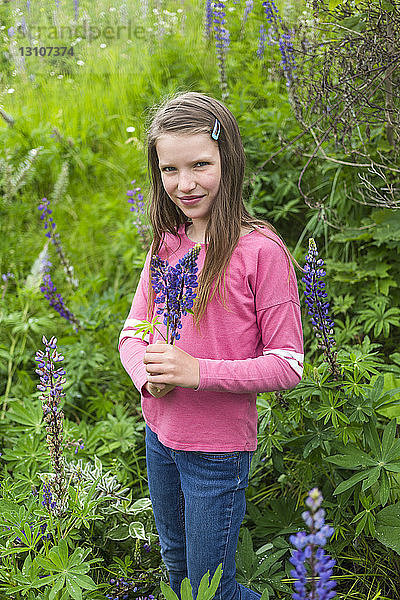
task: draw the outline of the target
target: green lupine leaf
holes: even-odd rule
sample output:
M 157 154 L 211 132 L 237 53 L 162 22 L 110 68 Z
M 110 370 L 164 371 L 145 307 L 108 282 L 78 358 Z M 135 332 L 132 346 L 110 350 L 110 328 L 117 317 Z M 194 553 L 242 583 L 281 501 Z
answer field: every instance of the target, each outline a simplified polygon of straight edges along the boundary
M 381 471 L 381 467 L 377 466 L 369 472 L 368 478 L 363 481 L 362 488 L 363 492 L 369 488 L 379 479 Z
M 186 577 L 181 583 L 181 599 L 184 600 L 192 600 L 193 596 L 192 586 L 188 577 Z M 207 583 L 208 581 L 208 576 L 207 578 Z
M 340 483 L 334 491 L 333 494 L 336 495 L 342 493 L 347 490 L 354 486 L 360 481 L 368 477 L 368 471 L 363 471 L 363 472 L 355 474 L 347 480 L 344 481 Z
M 276 561 L 287 552 L 287 548 L 285 548 L 275 552 L 264 559 L 258 567 L 254 574 L 252 578 L 255 579 L 261 574 L 268 569 L 272 567 L 280 568 L 280 564 Z
M 264 588 L 261 598 L 259 599 L 262 600 L 269 600 L 270 596 L 270 594 L 267 587 Z
M 400 464 L 392 463 L 388 463 L 384 465 L 384 469 L 385 469 L 390 472 L 395 472 L 400 473 Z
M 40 433 L 41 425 L 43 414 L 43 409 L 41 405 L 37 404 L 30 403 L 29 408 L 18 404 L 14 404 L 6 414 L 7 419 L 14 421 L 30 428 L 35 429 L 37 433 Z
M 364 513 L 362 516 L 362 518 L 358 524 L 357 523 L 356 532 L 356 537 L 360 535 L 360 534 L 363 530 L 366 524 L 367 520 L 367 514 L 369 513 Z
M 251 535 L 248 529 L 244 527 L 242 542 L 239 547 L 239 552 L 241 559 L 242 564 L 241 567 L 247 578 L 251 576 L 253 564 L 253 556 L 254 552 L 253 547 Z
M 339 455 L 341 454 L 325 457 L 325 460 L 334 464 L 340 467 L 350 469 L 358 469 L 359 467 L 374 466 L 377 464 L 377 461 L 370 457 L 368 454 L 357 448 L 352 448 L 348 449 L 346 454 Z
M 391 446 L 390 450 L 385 453 L 384 460 L 388 462 L 396 461 L 396 462 L 400 460 L 400 439 L 396 438 L 393 442 L 392 446 Z
M 68 589 L 66 588 L 63 595 L 62 594 L 61 600 L 69 600 L 70 596 Z
M 397 422 L 395 418 L 387 424 L 383 432 L 382 439 L 382 453 L 384 458 L 386 454 L 390 449 L 394 442 L 396 434 L 396 428 Z
M 213 576 L 209 587 L 204 594 L 203 600 L 209 600 L 214 597 L 222 576 L 223 569 L 222 568 L 222 563 L 220 563 L 215 571 Z M 206 583 L 208 583 L 209 577 L 208 571 L 201 579 L 206 578 Z M 188 600 L 192 600 L 191 596 Z M 201 581 L 200 584 L 201 586 Z
M 94 590 L 97 589 L 97 586 L 91 577 L 88 576 L 83 574 L 79 574 L 76 576 L 76 580 L 80 587 L 86 589 L 90 590 Z
M 376 536 L 376 532 L 374 524 L 374 517 L 370 514 L 372 513 L 368 513 L 367 518 L 368 528 L 371 536 L 374 537 Z
M 170 586 L 165 583 L 164 581 L 160 581 L 160 584 L 161 590 L 167 600 L 178 600 L 178 597 L 176 593 L 172 590 Z M 183 582 L 182 581 L 181 588 L 182 589 Z
M 363 516 L 365 514 L 367 514 L 366 511 L 362 511 L 353 518 L 350 522 L 350 524 L 355 523 L 360 520 Z
M 80 587 L 74 582 L 73 582 L 71 577 L 67 577 L 67 588 L 70 595 L 76 600 L 82 600 L 82 591 Z
M 380 502 L 382 506 L 385 506 L 388 500 L 390 493 L 390 482 L 389 477 L 386 471 L 384 470 L 383 469 L 380 488 L 379 490 Z
M 49 558 L 52 562 L 53 563 L 52 568 L 53 571 L 55 566 L 58 571 L 64 570 L 63 569 L 63 564 L 58 552 L 58 545 L 57 547 L 53 547 L 49 552 Z
M 53 585 L 49 594 L 49 600 L 54 600 L 54 599 L 59 591 L 64 587 L 65 581 L 65 575 L 61 575 L 56 581 L 57 582 Z
M 397 502 L 382 509 L 376 516 L 375 528 L 376 530 L 376 539 L 386 546 L 391 548 L 400 554 L 400 502 Z
M 68 547 L 66 542 L 64 538 L 61 538 L 61 539 L 58 545 L 60 558 L 61 558 L 62 563 L 63 567 L 64 565 L 66 566 L 68 562 Z
M 381 455 L 381 450 L 380 441 L 375 427 L 370 420 L 368 423 L 364 424 L 363 429 L 366 438 L 370 447 L 373 451 L 377 457 Z
M 48 559 L 47 558 L 40 555 L 38 555 L 37 557 L 36 555 L 35 561 L 41 566 L 48 571 L 53 570 L 54 570 L 54 564 Z

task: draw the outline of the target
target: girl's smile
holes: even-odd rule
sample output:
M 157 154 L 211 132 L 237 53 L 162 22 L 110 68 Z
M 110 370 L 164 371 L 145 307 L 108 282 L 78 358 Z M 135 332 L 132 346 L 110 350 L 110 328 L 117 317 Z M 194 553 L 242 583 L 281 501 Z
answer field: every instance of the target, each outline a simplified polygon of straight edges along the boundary
M 212 204 L 216 197 L 219 189 L 221 177 L 221 167 L 218 143 L 212 140 L 209 134 L 180 135 L 167 133 L 157 139 L 156 147 L 163 186 L 170 199 L 181 209 L 184 214 L 192 219 L 192 235 L 197 239 L 203 239 Z

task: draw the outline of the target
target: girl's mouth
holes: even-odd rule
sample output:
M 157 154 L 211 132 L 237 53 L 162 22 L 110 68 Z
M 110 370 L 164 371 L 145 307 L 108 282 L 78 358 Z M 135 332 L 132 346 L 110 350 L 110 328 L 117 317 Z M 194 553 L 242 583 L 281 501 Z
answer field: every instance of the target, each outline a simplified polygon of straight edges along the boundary
M 196 203 L 204 196 L 196 196 L 198 197 L 190 198 L 180 198 L 180 199 L 184 204 L 191 205 Z

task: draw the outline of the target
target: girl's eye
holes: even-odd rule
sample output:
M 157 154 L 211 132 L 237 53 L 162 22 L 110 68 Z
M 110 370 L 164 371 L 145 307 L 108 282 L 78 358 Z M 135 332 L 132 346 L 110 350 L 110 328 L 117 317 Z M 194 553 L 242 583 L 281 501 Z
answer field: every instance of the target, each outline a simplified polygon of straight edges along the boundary
M 210 164 L 206 161 L 200 161 L 194 164 L 196 165 L 194 166 L 199 165 L 205 165 Z M 164 167 L 162 170 L 165 172 L 170 172 L 166 170 L 169 169 L 174 169 L 174 167 Z

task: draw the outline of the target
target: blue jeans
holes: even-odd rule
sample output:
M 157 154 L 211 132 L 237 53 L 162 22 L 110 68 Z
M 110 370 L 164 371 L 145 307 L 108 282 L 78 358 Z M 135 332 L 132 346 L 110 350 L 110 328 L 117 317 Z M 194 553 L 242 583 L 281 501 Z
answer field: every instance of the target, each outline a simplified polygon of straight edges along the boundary
M 146 423 L 146 457 L 149 492 L 160 542 L 162 559 L 168 571 L 171 588 L 181 600 L 180 591 L 182 579 L 189 577 L 195 600 L 202 577 L 209 570 L 210 582 L 218 565 L 222 563 L 223 573 L 215 595 L 215 600 L 259 600 L 261 595 L 235 582 L 236 568 L 235 557 L 239 536 L 239 530 L 245 515 L 246 503 L 245 494 L 253 451 L 213 452 L 175 450 L 164 446 Z

